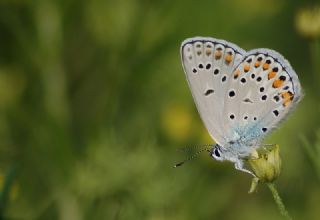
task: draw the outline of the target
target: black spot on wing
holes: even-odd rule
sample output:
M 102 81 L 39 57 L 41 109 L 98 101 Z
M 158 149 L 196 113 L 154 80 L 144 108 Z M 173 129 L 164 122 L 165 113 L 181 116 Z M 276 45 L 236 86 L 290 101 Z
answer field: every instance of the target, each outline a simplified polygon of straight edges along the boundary
M 205 91 L 207 92 L 204 93 L 205 96 L 209 96 L 209 95 L 214 93 L 214 90 L 213 89 L 209 89 Z
M 243 100 L 243 102 L 248 103 L 253 103 L 253 101 L 251 99 L 247 98 Z

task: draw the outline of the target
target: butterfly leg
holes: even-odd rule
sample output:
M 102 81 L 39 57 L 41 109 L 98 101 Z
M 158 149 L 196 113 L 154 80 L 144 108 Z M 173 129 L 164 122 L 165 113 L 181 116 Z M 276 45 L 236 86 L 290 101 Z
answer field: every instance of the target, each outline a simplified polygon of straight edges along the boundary
M 255 177 L 257 176 L 252 172 L 251 171 L 244 168 L 244 164 L 242 160 L 239 160 L 235 163 L 235 167 L 236 169 L 246 173 L 248 173 Z

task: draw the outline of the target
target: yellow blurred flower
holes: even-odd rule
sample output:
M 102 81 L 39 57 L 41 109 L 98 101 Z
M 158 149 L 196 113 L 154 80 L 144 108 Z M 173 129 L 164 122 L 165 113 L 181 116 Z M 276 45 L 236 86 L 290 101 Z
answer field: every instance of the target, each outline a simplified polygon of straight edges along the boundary
M 313 7 L 315 8 L 311 8 L 307 9 L 307 8 L 299 10 L 296 16 L 295 23 L 297 29 L 300 34 L 306 37 L 316 38 L 320 36 L 320 7 Z
M 176 140 L 180 141 L 184 139 L 190 134 L 191 128 L 192 118 L 190 114 L 186 109 L 179 105 L 170 105 L 163 111 L 162 116 L 162 126 L 165 131 L 166 134 L 172 138 Z

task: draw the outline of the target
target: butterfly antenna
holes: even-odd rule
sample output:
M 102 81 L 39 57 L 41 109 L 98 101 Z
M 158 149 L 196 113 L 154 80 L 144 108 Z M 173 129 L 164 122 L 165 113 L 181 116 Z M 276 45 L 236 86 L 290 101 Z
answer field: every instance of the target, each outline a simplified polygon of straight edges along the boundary
M 203 145 L 187 146 L 178 148 L 177 151 L 181 151 L 184 152 L 189 153 L 193 151 L 201 149 L 199 150 L 201 150 L 205 148 L 207 148 L 213 146 L 209 144 L 205 144 Z
M 195 158 L 201 153 L 205 151 L 210 152 L 209 148 L 205 147 L 207 148 L 204 148 L 195 153 L 181 162 L 178 163 L 174 165 L 174 168 L 181 166 L 185 163 Z

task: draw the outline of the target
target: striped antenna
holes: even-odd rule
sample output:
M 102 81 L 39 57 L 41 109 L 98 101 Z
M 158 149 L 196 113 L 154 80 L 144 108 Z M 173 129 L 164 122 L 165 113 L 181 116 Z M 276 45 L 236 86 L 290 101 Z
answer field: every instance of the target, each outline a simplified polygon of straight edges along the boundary
M 205 151 L 210 152 L 211 152 L 209 148 L 208 147 L 212 145 L 206 145 L 204 146 L 200 146 L 205 148 L 201 149 L 192 155 L 181 162 L 178 163 L 173 166 L 175 168 L 176 168 L 183 165 L 185 163 L 195 158 L 201 153 Z

